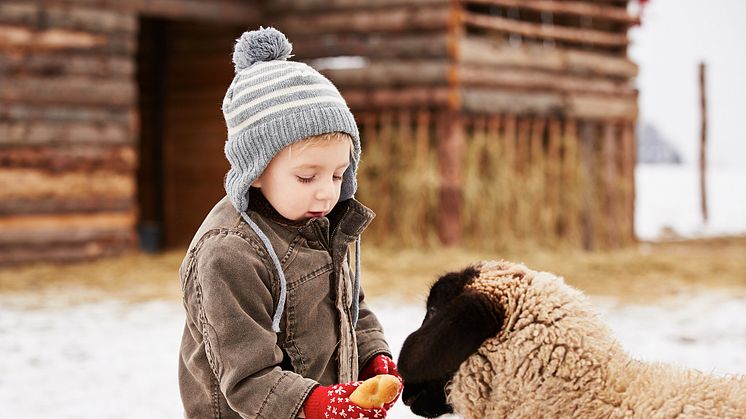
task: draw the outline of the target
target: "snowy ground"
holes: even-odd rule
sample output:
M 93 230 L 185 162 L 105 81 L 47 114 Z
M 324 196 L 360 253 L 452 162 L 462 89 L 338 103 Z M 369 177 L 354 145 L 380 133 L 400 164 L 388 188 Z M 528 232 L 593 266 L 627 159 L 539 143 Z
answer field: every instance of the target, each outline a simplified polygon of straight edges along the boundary
M 31 309 L 16 297 L 0 295 L 0 418 L 133 418 L 181 418 L 181 406 L 177 388 L 177 355 L 183 320 L 181 304 L 173 301 L 156 301 L 134 304 L 114 300 L 73 306 L 47 300 L 44 307 Z M 649 306 L 623 305 L 612 299 L 596 299 L 595 303 L 622 343 L 632 354 L 646 360 L 665 361 L 719 374 L 746 373 L 746 291 L 738 295 L 714 292 L 704 294 L 681 296 Z M 705 227 L 700 221 L 696 171 L 690 166 L 640 166 L 637 171 L 637 231 L 642 238 L 654 239 L 665 226 L 684 236 L 746 233 L 746 168 L 719 169 L 711 172 L 709 183 L 711 220 Z M 422 301 L 393 302 L 386 300 L 370 301 L 382 321 L 394 351 L 398 351 L 405 337 L 420 324 L 423 314 Z M 405 406 L 398 404 L 389 417 L 395 419 L 414 418 Z
M 182 416 L 176 381 L 177 357 L 183 317 L 181 306 L 177 302 L 159 301 L 136 304 L 108 301 L 65 308 L 45 308 L 30 310 L 19 308 L 6 298 L 0 298 L 0 418 L 177 418 Z M 746 301 L 746 297 L 713 293 L 679 298 L 652 306 L 619 305 L 612 300 L 596 300 L 599 309 L 626 348 L 641 359 L 671 362 L 715 373 L 746 373 Z M 370 302 L 383 323 L 393 349 L 397 352 L 405 337 L 418 326 L 424 313 L 420 304 L 374 301 Z M 395 419 L 415 417 L 400 403 L 388 416 Z

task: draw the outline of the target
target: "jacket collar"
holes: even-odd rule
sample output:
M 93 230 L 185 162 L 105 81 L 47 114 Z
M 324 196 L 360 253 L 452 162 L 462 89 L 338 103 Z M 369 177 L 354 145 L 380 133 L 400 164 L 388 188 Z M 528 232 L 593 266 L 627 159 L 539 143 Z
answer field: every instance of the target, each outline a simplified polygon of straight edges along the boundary
M 328 221 L 330 231 L 337 229 L 347 236 L 352 237 L 356 237 L 360 235 L 364 229 L 368 226 L 375 216 L 374 212 L 354 198 L 351 198 L 337 203 L 330 213 L 325 217 Z M 259 188 L 251 187 L 249 191 L 249 210 L 253 211 L 260 215 L 269 219 L 283 226 L 299 228 L 308 227 L 317 222 L 325 223 L 322 219 L 290 220 L 282 216 L 268 201 Z

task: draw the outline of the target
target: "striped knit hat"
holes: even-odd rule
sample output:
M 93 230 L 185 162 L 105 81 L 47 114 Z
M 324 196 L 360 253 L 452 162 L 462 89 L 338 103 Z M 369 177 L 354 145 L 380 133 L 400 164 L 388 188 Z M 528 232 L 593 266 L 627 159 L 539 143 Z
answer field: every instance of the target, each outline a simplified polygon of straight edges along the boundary
M 330 81 L 314 69 L 304 63 L 287 61 L 291 54 L 292 47 L 285 35 L 273 28 L 262 28 L 258 30 L 245 32 L 237 41 L 233 53 L 236 74 L 224 97 L 222 108 L 228 129 L 228 139 L 225 145 L 225 153 L 231 166 L 225 179 L 225 188 L 228 196 L 239 213 L 248 208 L 248 190 L 252 183 L 258 178 L 275 155 L 286 146 L 310 136 L 333 132 L 343 132 L 349 134 L 353 140 L 351 163 L 343 178 L 340 200 L 352 198 L 356 190 L 356 171 L 360 154 L 360 141 L 357 125 L 342 96 Z
M 351 135 L 353 146 L 350 165 L 344 174 L 339 201 L 352 198 L 356 190 L 356 173 L 361 151 L 358 129 L 354 118 L 336 87 L 320 73 L 304 63 L 287 61 L 291 55 L 292 47 L 285 35 L 272 27 L 244 32 L 234 45 L 233 60 L 236 74 L 224 97 L 222 108 L 228 131 L 225 153 L 231 166 L 225 178 L 225 188 L 229 198 L 242 217 L 262 241 L 274 264 L 280 281 L 280 296 L 271 327 L 278 333 L 286 297 L 286 280 L 278 258 L 268 238 L 247 215 L 249 187 L 259 177 L 276 154 L 287 146 L 308 137 L 331 132 L 342 132 Z M 357 323 L 358 309 L 360 259 L 360 239 L 356 243 L 356 267 L 353 287 L 352 312 L 353 323 Z

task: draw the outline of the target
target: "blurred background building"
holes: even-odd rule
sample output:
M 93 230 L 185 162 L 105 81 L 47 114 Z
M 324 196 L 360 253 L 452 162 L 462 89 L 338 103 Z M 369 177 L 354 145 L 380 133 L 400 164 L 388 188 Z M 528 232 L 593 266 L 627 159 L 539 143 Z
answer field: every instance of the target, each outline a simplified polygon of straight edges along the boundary
M 628 0 L 581 1 L 519 0 L 279 0 L 275 1 L 225 0 L 59 0 L 37 1 L 10 0 L 0 3 L 0 264 L 93 258 L 141 249 L 154 250 L 184 246 L 214 202 L 223 195 L 222 180 L 228 166 L 222 152 L 226 131 L 219 105 L 234 72 L 230 57 L 234 40 L 247 28 L 272 25 L 286 33 L 294 46 L 295 59 L 310 62 L 335 82 L 357 117 L 364 140 L 358 197 L 379 214 L 368 235 L 377 242 L 407 245 L 468 244 L 497 247 L 515 240 L 595 249 L 622 246 L 633 241 L 635 138 L 638 110 L 634 80 L 638 68 L 628 57 L 628 31 L 639 19 L 628 12 Z

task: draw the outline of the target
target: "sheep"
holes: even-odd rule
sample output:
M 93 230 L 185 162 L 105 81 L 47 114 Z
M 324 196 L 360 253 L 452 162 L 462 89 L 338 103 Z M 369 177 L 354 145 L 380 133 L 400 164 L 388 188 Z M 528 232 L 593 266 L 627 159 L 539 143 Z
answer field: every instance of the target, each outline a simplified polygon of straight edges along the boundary
M 532 271 L 523 265 L 504 261 L 487 261 L 455 273 L 444 275 L 432 286 L 427 301 L 427 313 L 420 328 L 407 337 L 400 352 L 398 366 L 405 383 L 402 399 L 416 415 L 431 417 L 453 412 L 466 418 L 538 418 L 542 417 L 639 418 L 742 418 L 746 417 L 746 377 L 709 375 L 696 371 L 659 363 L 651 364 L 632 359 L 615 339 L 582 293 L 551 273 Z

